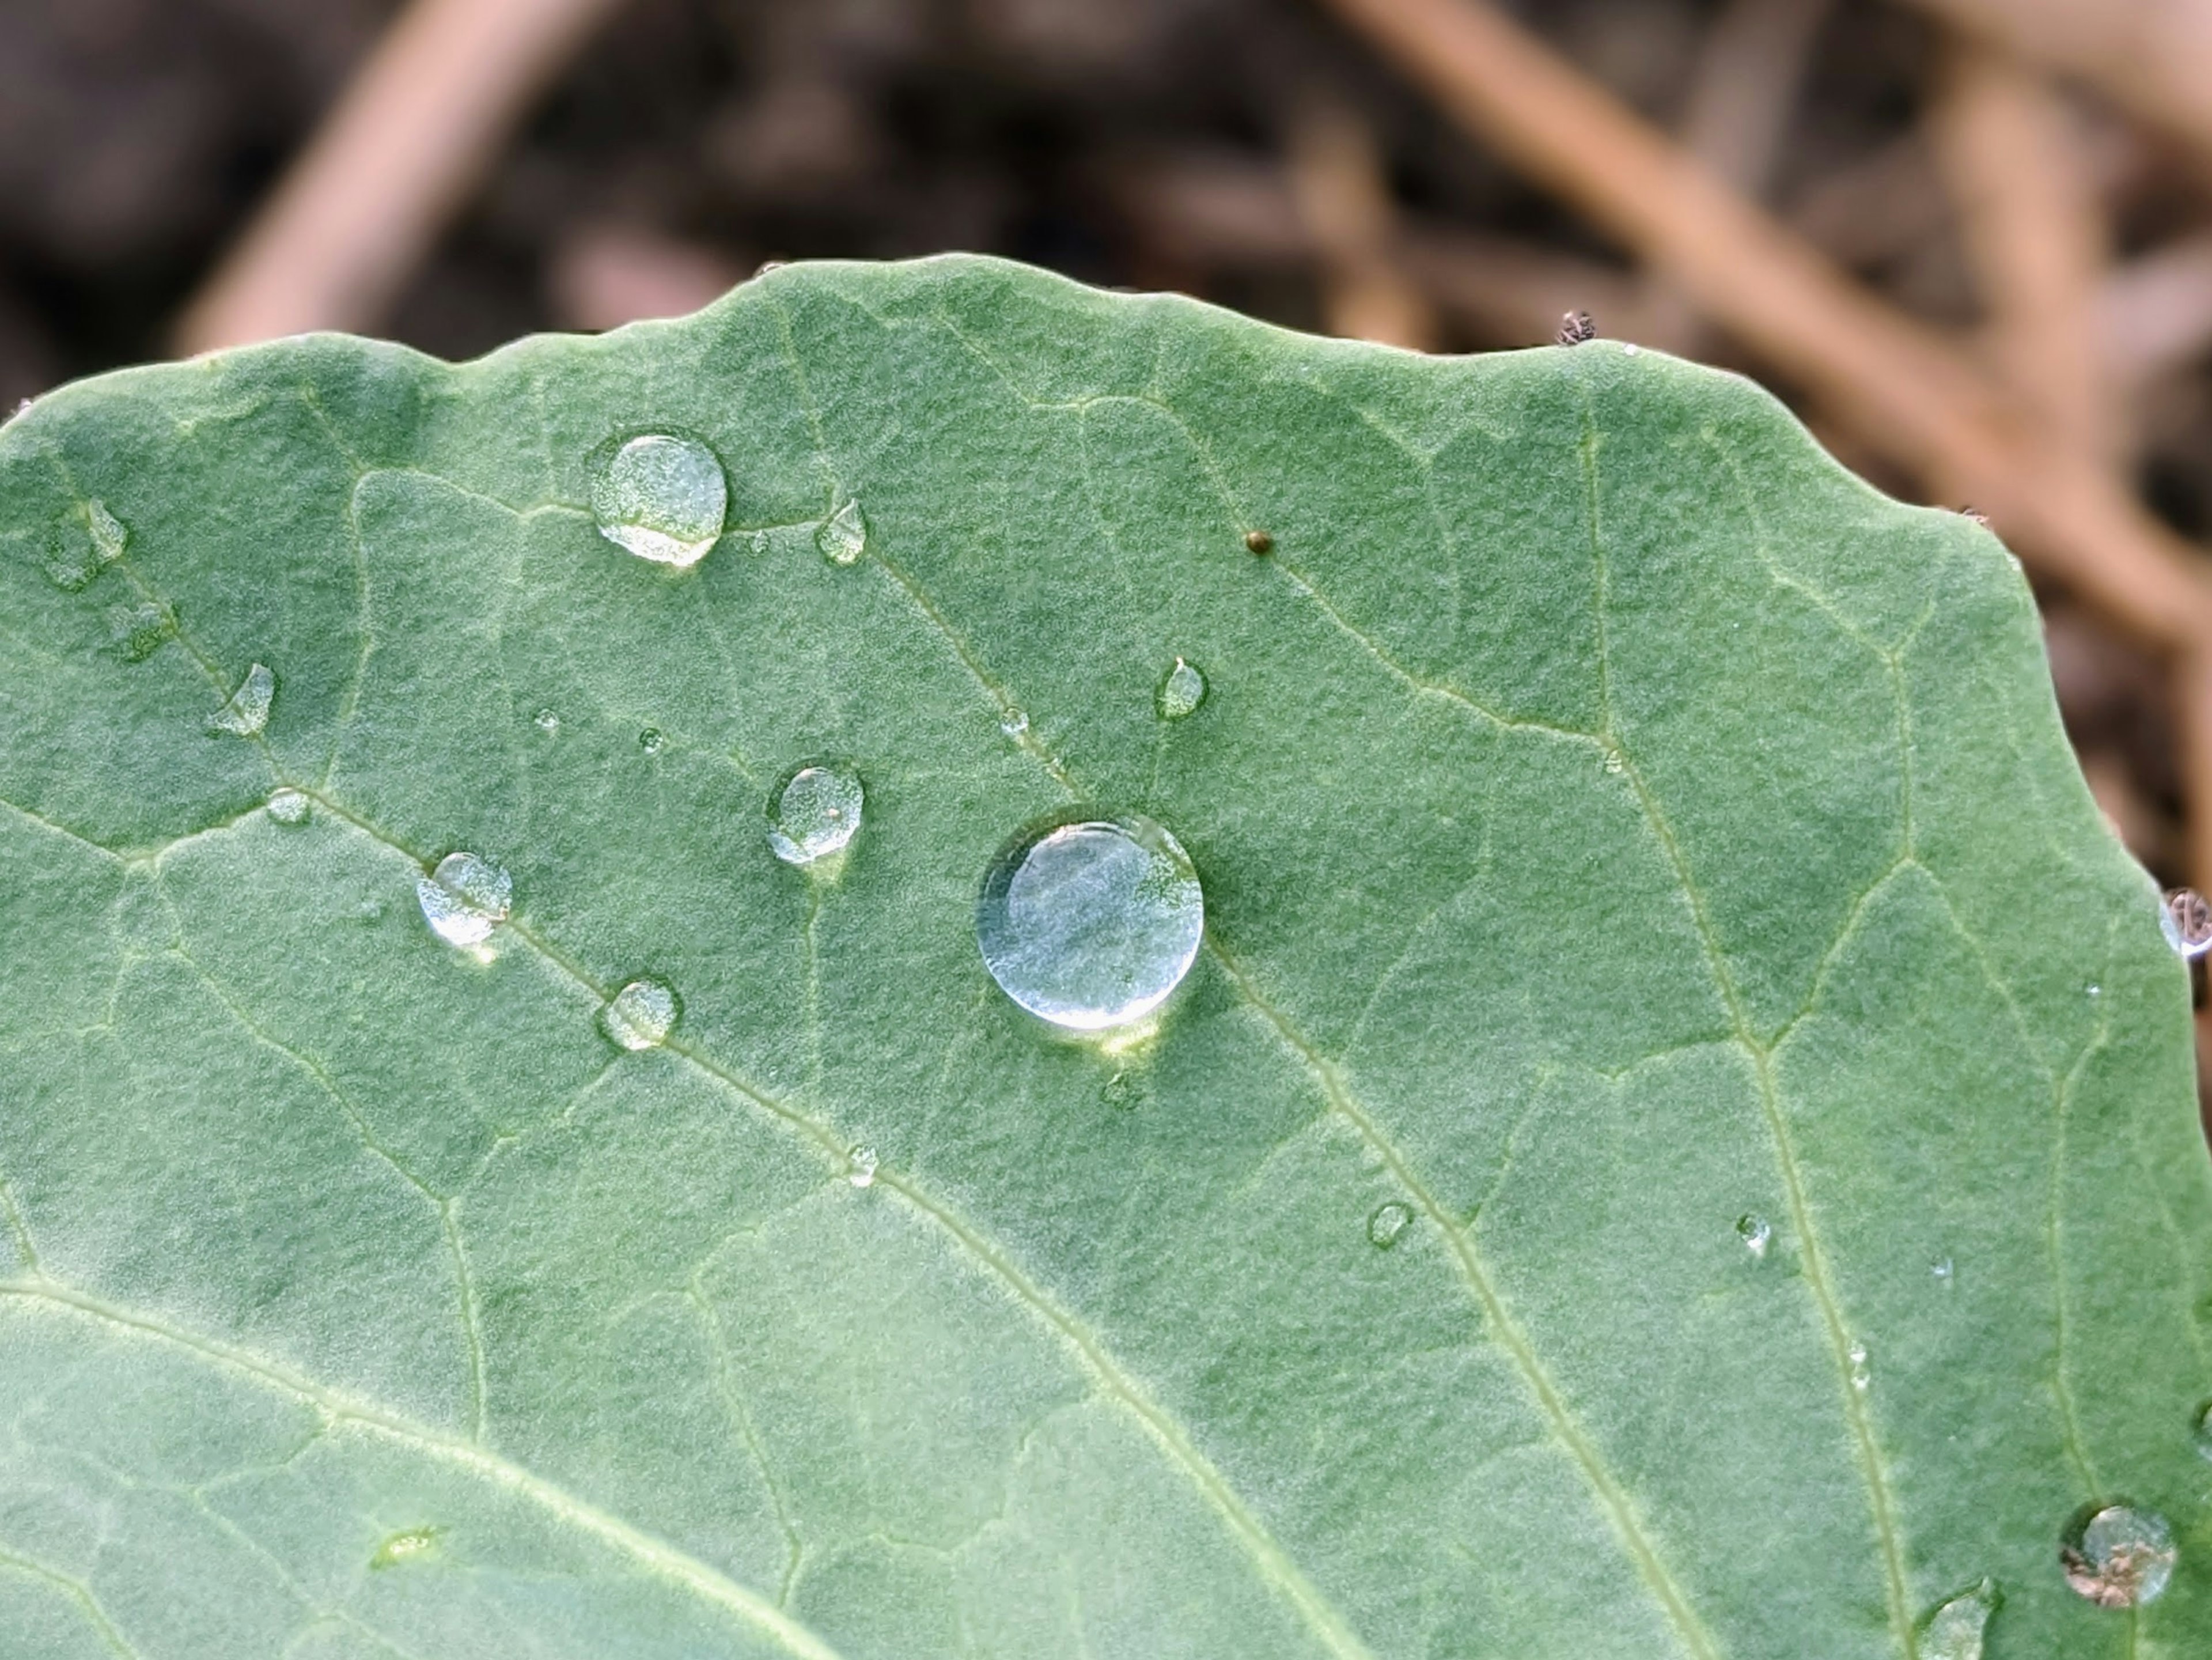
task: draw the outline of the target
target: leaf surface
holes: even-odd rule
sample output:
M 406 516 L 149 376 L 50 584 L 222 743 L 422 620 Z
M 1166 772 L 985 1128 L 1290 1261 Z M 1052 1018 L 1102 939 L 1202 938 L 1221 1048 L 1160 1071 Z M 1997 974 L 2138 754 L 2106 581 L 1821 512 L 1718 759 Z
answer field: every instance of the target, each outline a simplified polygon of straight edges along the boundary
M 1989 1656 L 2188 1657 L 2212 1645 L 2212 1481 L 2194 1437 L 2207 1393 L 2212 1171 L 2194 1117 L 2187 975 L 2160 939 L 2155 893 L 2100 822 L 2060 732 L 2027 588 L 1986 532 L 1877 496 L 1743 381 L 1608 344 L 1451 361 L 1290 337 L 1177 299 L 1109 297 L 995 261 L 784 268 L 694 318 L 444 365 L 387 345 L 319 337 L 82 383 L 0 432 L 0 1646 L 26 1657 L 1906 1657 L 1940 1604 L 1993 1580 Z M 1074 801 L 1160 820 L 1204 880 L 1206 946 L 1154 1029 L 1099 1043 L 1057 1040 L 994 988 L 972 932 L 978 879 L 1010 833 Z M 611 446 L 655 433 L 706 443 L 727 477 L 727 532 L 690 569 L 629 556 L 594 527 L 592 481 Z M 2164 1516 L 2179 1560 L 2162 1597 L 2113 1612 L 2067 1589 L 2059 1544 L 2082 1506 L 2119 1499 Z M 865 781 L 863 824 L 834 871 L 781 863 L 763 813 L 782 777 L 826 757 Z M 511 873 L 514 913 L 474 954 L 426 927 L 416 885 L 456 850 Z M 639 978 L 673 988 L 681 1014 L 660 1046 L 611 1043 L 601 1007 Z M 1157 693 L 1179 658 L 1205 677 L 1196 708 L 1168 721 Z

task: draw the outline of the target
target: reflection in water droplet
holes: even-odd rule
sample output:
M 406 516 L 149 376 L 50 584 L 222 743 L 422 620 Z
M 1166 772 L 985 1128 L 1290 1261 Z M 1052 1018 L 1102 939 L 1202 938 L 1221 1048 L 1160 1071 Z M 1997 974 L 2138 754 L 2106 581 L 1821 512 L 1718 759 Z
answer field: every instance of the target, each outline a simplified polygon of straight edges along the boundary
M 1847 1355 L 1850 1369 L 1850 1383 L 1855 1390 L 1863 1393 L 1869 1388 L 1871 1379 L 1869 1348 L 1863 1341 L 1854 1340 L 1848 1347 Z
M 2001 1599 L 1994 1582 L 1985 1578 L 1977 1585 L 1942 1603 L 1928 1620 L 1916 1649 L 1920 1660 L 1982 1660 L 1986 1627 Z
M 463 947 L 481 945 L 508 915 L 512 898 L 512 880 L 506 870 L 470 852 L 456 852 L 445 856 L 432 874 L 417 879 L 417 896 L 422 915 L 433 931 L 449 944 Z
M 2154 1511 L 2115 1504 L 2097 1510 L 2061 1548 L 2061 1561 L 2069 1585 L 2080 1595 L 2105 1608 L 2124 1608 L 2151 1602 L 2165 1591 L 2178 1555 L 2171 1531 L 2165 1519 Z
M 265 806 L 266 815 L 277 824 L 290 826 L 303 824 L 308 821 L 311 812 L 311 804 L 308 797 L 297 789 L 286 787 L 277 789 L 269 797 Z
M 599 1021 L 605 1035 L 623 1049 L 638 1051 L 659 1045 L 675 1025 L 678 1012 L 678 1000 L 671 988 L 658 981 L 642 979 L 627 983 L 602 1009 Z
M 388 1569 L 425 1556 L 431 1552 L 441 1530 L 432 1527 L 421 1527 L 393 1534 L 383 1541 L 373 1554 L 369 1565 L 372 1570 Z
M 640 747 L 649 756 L 659 754 L 665 745 L 665 735 L 657 727 L 649 727 L 641 730 L 639 738 Z
M 533 718 L 533 723 L 540 731 L 550 734 L 557 733 L 561 724 L 560 717 L 556 712 L 549 707 L 539 709 Z
M 1156 707 L 1161 718 L 1170 721 L 1184 719 L 1197 710 L 1207 695 L 1208 684 L 1201 672 L 1179 655 L 1160 684 L 1156 695 Z
M 834 564 L 846 567 L 856 562 L 865 550 L 868 529 L 857 501 L 848 501 L 817 529 L 815 538 L 818 550 Z
M 878 1158 L 873 1147 L 866 1144 L 854 1146 L 849 1153 L 847 1180 L 855 1189 L 866 1189 L 872 1185 L 878 1165 Z
M 1391 1249 L 1413 1219 L 1413 1211 L 1407 1204 L 1395 1201 L 1383 1203 L 1371 1214 L 1368 1223 L 1367 1236 L 1371 1244 L 1383 1250 Z
M 1060 818 L 1023 832 L 1003 848 L 985 874 L 975 911 L 978 943 L 991 976 L 1018 1005 L 1048 1021 L 1072 1031 L 1098 1031 L 1136 1020 L 1159 1006 L 1182 980 L 1196 955 L 1204 929 L 1203 895 L 1197 873 L 1173 835 L 1149 818 L 1133 815 Z
M 141 662 L 154 653 L 174 631 L 169 614 L 161 606 L 149 603 L 111 606 L 106 614 L 111 638 L 119 645 L 125 662 Z
M 1943 1289 L 1950 1289 L 1954 1283 L 1954 1265 L 1951 1256 L 1945 1256 L 1934 1262 L 1929 1268 L 1931 1275 Z
M 641 558 L 684 569 L 695 563 L 712 548 L 722 533 L 727 504 L 727 485 L 720 464 L 709 448 L 692 440 L 661 435 L 647 435 L 630 439 L 612 453 L 593 483 L 591 503 L 599 530 L 605 538 Z
M 2194 960 L 2212 951 L 2212 904 L 2193 889 L 2179 888 L 2166 891 L 2163 897 L 2160 917 L 2162 932 L 2172 948 L 2185 959 Z
M 267 723 L 276 685 L 271 671 L 257 661 L 251 666 L 246 677 L 222 708 L 208 719 L 209 731 L 250 737 L 260 733 Z
M 809 765 L 793 773 L 769 800 L 768 840 L 776 856 L 789 865 L 805 867 L 843 852 L 860 827 L 864 804 L 864 789 L 857 773 L 839 765 Z
M 1741 1218 L 1736 1225 L 1736 1232 L 1753 1258 L 1763 1260 L 1770 1247 L 1772 1233 L 1771 1224 L 1764 1217 L 1752 1213 Z

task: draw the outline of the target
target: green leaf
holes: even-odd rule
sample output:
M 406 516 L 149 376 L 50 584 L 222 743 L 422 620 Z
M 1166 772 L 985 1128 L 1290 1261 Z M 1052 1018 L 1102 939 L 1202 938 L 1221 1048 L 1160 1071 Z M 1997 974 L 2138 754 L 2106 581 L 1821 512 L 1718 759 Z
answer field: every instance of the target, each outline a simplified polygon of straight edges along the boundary
M 1 1643 L 13 1657 L 1909 1657 L 2011 1656 L 2200 1657 L 2212 1643 L 2212 1477 L 2194 1438 L 2211 1380 L 2212 1171 L 2193 1115 L 2188 976 L 2159 937 L 2156 895 L 2099 819 L 2063 740 L 2018 568 L 1972 523 L 1876 496 L 1745 382 L 1609 343 L 1453 361 L 1291 337 L 1175 298 L 1113 298 L 989 260 L 782 269 L 695 318 L 441 365 L 393 347 L 320 337 L 99 379 L 45 398 L 0 436 L 0 1167 Z M 978 882 L 1009 835 L 1077 800 L 1167 825 L 1204 881 L 1205 948 L 1153 1027 L 1086 1043 L 1054 1037 L 993 986 L 973 933 Z M 2179 1566 L 2155 1602 L 2114 1611 L 2069 1590 L 2060 1554 L 2090 1506 L 2119 1500 L 2166 1520 Z M 768 812 L 793 769 L 824 760 L 864 781 L 859 833 L 812 865 L 770 848 Z M 675 482 L 693 493 L 633 557 L 593 525 Z M 680 444 L 608 458 L 654 434 L 708 447 L 726 481 L 726 532 L 690 566 L 713 478 Z M 803 855 L 845 796 L 817 778 L 781 829 Z

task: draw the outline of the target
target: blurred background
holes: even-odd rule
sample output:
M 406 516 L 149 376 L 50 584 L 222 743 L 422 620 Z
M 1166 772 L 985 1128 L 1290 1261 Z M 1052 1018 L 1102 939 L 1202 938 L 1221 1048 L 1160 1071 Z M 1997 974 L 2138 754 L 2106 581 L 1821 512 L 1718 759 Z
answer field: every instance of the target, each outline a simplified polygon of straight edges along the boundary
M 1453 352 L 1547 342 L 1568 311 L 1590 312 L 1599 331 L 1746 370 L 1778 389 L 1843 459 L 1894 494 L 1984 514 L 2025 562 L 2044 607 L 2060 702 L 2093 791 L 2127 843 L 2163 882 L 2212 886 L 2212 0 L 0 0 L 0 397 L 9 403 L 97 369 L 318 326 L 377 332 L 455 358 L 538 329 L 594 330 L 695 308 L 771 259 L 987 249 L 1114 287 L 1179 289 L 1295 327 Z

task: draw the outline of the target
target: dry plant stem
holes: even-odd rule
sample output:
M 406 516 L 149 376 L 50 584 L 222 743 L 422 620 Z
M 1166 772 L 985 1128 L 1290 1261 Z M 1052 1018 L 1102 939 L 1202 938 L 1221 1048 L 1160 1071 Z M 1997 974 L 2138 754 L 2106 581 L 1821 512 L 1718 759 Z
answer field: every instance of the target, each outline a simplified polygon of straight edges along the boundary
M 555 76 L 617 0 L 414 0 L 394 24 L 246 231 L 177 325 L 176 344 L 191 353 L 318 329 L 368 330 L 375 327 L 539 91 Z
M 2116 269 L 2106 277 L 2098 299 L 2100 335 L 2109 372 L 2124 385 L 2139 385 L 2185 365 L 2212 345 L 2212 232 L 2197 232 L 2179 239 Z
M 1708 174 L 1667 139 L 1496 9 L 1474 0 L 1329 0 L 1329 3 L 1467 127 L 1669 273 L 1711 314 L 1784 370 L 1811 386 L 1870 443 L 1929 477 L 1936 490 L 1985 510 L 2025 555 L 2146 643 L 2178 651 L 2212 630 L 2212 588 L 2186 544 L 2154 521 L 2102 467 L 2018 422 L 1993 380 L 1935 331 L 1895 312 L 1840 272 L 1816 250 Z
M 1395 264 L 1395 210 L 1373 136 L 1358 117 L 1340 105 L 1315 98 L 1304 106 L 1291 127 L 1288 173 L 1298 214 L 1321 257 L 1328 327 L 1336 336 L 1370 340 L 1416 350 L 1433 350 L 1438 340 L 1435 318 L 1425 295 L 1401 275 Z

